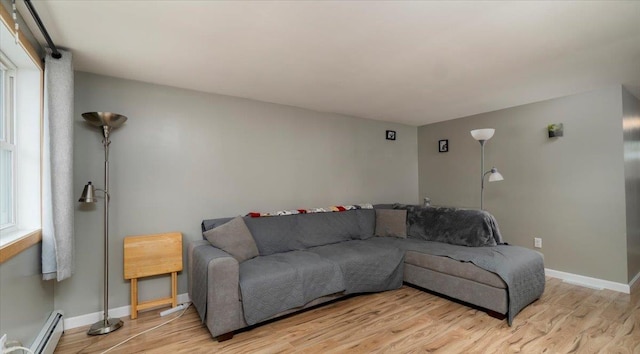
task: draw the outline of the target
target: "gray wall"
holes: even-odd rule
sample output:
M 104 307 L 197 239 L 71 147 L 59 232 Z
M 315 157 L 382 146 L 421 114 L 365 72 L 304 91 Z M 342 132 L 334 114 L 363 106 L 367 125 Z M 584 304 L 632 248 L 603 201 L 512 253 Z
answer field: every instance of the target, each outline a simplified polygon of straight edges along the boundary
M 468 207 L 480 207 L 480 144 L 470 136 L 469 130 L 480 128 L 496 128 L 495 136 L 486 143 L 485 169 L 496 165 L 506 180 L 487 184 L 485 190 L 485 208 L 496 216 L 506 241 L 512 244 L 533 248 L 533 237 L 542 237 L 546 268 L 558 270 L 627 284 L 627 240 L 626 236 L 623 143 L 621 128 L 622 116 L 621 85 L 594 91 L 424 126 L 418 128 L 419 150 L 419 197 L 430 196 L 434 204 Z M 546 126 L 551 123 L 564 123 L 565 137 L 552 139 L 547 138 Z M 438 153 L 437 145 L 439 139 L 449 139 L 450 153 Z
M 53 282 L 45 282 L 41 280 L 40 258 L 40 244 L 33 246 L 4 263 L 0 264 L 0 336 L 6 333 L 9 340 L 18 340 L 24 345 L 29 346 L 38 334 L 42 326 L 53 310 L 54 298 L 54 287 Z M 18 20 L 21 29 L 38 51 L 42 50 L 19 15 Z M 0 4 L 11 13 L 11 3 L 7 0 L 1 0 Z
M 19 340 L 23 345 L 30 346 L 54 308 L 54 286 L 53 281 L 46 282 L 42 280 L 40 265 L 40 243 L 31 247 L 0 265 L 0 335 L 7 333 L 9 340 Z
M 76 121 L 74 160 L 74 183 L 79 194 L 88 180 L 102 187 L 103 156 L 100 132 L 83 123 L 80 113 L 88 111 L 112 111 L 127 115 L 129 120 L 111 135 L 111 256 L 110 307 L 129 305 L 129 283 L 123 280 L 122 254 L 123 236 L 181 230 L 185 240 L 201 239 L 200 224 L 202 219 L 245 214 L 250 211 L 273 211 L 285 208 L 314 207 L 356 203 L 417 202 L 418 188 L 417 127 L 361 119 L 232 97 L 208 94 L 78 72 L 75 77 Z M 78 209 L 75 216 L 76 274 L 56 286 L 56 305 L 71 316 L 100 311 L 102 304 L 102 204 L 98 203 L 92 210 Z M 141 284 L 141 298 L 169 295 L 169 279 L 154 279 Z M 385 129 L 397 129 L 398 141 L 385 141 Z M 184 270 L 179 277 L 179 293 L 188 291 Z
M 628 270 L 628 280 L 631 281 L 640 271 L 640 101 L 623 88 L 622 93 L 623 121 L 624 153 L 625 174 L 626 208 L 627 248 Z

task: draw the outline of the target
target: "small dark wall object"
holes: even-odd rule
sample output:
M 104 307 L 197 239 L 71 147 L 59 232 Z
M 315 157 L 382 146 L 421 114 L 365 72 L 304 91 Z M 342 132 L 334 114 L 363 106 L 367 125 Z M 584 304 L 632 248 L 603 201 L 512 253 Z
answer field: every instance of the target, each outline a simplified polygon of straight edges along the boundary
M 563 135 L 563 123 L 558 123 L 556 124 L 552 124 L 548 125 L 548 136 L 549 138 L 558 137 L 562 137 Z
M 445 140 L 439 140 L 439 152 L 448 152 L 449 148 L 448 141 L 448 139 L 443 139 Z
M 386 130 L 386 140 L 396 140 L 396 131 L 390 130 Z

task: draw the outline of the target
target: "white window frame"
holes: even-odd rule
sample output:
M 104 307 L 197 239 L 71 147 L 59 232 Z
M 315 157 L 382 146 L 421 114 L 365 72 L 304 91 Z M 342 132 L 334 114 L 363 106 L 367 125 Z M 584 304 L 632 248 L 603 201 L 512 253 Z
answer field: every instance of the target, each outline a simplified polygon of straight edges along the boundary
M 17 80 L 16 75 L 17 73 L 16 66 L 0 51 L 0 68 L 4 73 L 0 82 L 2 86 L 3 103 L 0 120 L 0 124 L 4 125 L 2 131 L 4 136 L 0 135 L 0 150 L 9 151 L 11 154 L 11 170 L 10 174 L 11 178 L 10 186 L 11 204 L 10 209 L 11 217 L 8 222 L 0 225 L 0 230 L 6 232 L 10 232 L 16 229 L 19 222 L 17 210 L 17 202 L 18 198 L 17 191 L 17 165 L 19 157 L 18 148 L 16 140 L 16 88 Z

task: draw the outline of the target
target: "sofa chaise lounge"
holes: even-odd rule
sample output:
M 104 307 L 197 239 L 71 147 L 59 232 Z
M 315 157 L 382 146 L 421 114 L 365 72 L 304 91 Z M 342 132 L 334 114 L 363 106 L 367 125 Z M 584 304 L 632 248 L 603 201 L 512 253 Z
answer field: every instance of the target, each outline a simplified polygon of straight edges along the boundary
M 204 220 L 202 224 L 203 240 L 192 241 L 188 247 L 189 294 L 197 311 L 213 337 L 220 341 L 232 338 L 235 331 L 352 294 L 376 292 L 397 289 L 405 282 L 506 316 L 509 326 L 518 312 L 542 295 L 545 283 L 543 258 L 539 252 L 503 243 L 495 218 L 485 211 L 400 205 L 382 205 L 372 209 L 359 208 L 336 212 L 263 217 L 241 217 Z

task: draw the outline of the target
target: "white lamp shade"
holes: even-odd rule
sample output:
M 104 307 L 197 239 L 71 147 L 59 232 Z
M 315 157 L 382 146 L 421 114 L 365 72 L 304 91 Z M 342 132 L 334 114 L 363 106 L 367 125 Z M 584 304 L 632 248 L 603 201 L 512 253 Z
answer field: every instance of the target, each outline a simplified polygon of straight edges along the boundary
M 503 176 L 496 170 L 495 172 L 492 171 L 489 176 L 489 182 L 493 182 L 500 181 L 504 180 Z
M 488 140 L 494 135 L 495 131 L 495 129 L 491 128 L 487 128 L 483 129 L 477 129 L 473 130 L 470 132 L 473 138 L 478 141 L 483 140 Z

